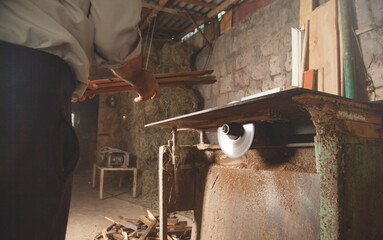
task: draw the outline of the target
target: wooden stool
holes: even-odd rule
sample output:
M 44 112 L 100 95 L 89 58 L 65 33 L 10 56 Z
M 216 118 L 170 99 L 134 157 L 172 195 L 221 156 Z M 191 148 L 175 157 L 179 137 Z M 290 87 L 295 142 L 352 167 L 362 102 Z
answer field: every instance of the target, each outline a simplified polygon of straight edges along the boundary
M 99 197 L 102 201 L 103 197 L 103 193 L 104 175 L 105 171 L 132 171 L 133 173 L 133 179 L 132 196 L 135 197 L 136 197 L 137 174 L 137 168 L 123 168 L 125 167 L 117 168 L 112 168 L 102 167 L 96 164 L 93 165 L 93 170 L 92 187 L 95 188 L 96 172 L 98 168 L 100 171 L 100 190 Z M 121 174 L 119 186 L 120 188 L 122 185 L 122 176 Z

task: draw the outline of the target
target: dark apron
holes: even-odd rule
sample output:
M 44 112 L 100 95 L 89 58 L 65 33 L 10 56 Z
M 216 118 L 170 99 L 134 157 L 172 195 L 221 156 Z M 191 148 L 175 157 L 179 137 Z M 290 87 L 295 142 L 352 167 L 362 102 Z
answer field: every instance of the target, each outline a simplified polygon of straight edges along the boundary
M 78 141 L 71 124 L 71 95 L 75 86 L 74 77 L 66 62 L 56 56 L 37 50 L 11 44 L 0 41 L 0 234 L 3 239 L 35 239 L 64 240 L 69 210 L 73 173 L 79 155 Z

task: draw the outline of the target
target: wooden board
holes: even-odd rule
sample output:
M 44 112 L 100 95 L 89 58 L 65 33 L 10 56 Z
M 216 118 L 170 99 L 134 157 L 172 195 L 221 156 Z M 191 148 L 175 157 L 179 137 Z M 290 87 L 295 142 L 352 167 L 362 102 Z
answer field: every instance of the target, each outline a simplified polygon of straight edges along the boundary
M 232 10 L 231 10 L 227 12 L 222 16 L 222 18 L 220 26 L 221 34 L 225 32 L 231 28 L 232 24 Z
M 324 92 L 339 95 L 341 94 L 340 89 L 339 57 L 338 23 L 337 12 L 337 0 L 331 0 L 315 9 L 309 16 L 310 25 L 309 40 L 309 58 L 308 69 L 317 69 L 324 68 Z
M 302 26 L 306 21 L 311 13 L 314 9 L 314 0 L 300 0 L 300 26 Z

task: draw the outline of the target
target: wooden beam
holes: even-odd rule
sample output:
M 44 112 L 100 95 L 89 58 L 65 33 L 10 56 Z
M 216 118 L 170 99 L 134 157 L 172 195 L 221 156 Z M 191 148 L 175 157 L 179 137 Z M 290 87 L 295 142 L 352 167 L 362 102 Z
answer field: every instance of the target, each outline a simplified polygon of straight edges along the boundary
M 213 9 L 217 7 L 216 5 L 205 2 L 203 2 L 195 0 L 177 0 L 175 1 L 182 2 L 183 2 L 198 6 L 203 6 L 201 7 L 209 8 Z
M 170 13 L 163 11 L 162 11 L 158 12 L 159 17 L 160 16 L 164 16 L 170 18 L 183 19 L 189 21 L 189 19 L 183 14 L 176 14 Z M 152 10 L 147 8 L 142 8 L 142 12 L 149 14 L 153 11 Z
M 183 31 L 183 29 L 179 28 L 166 27 L 162 26 L 156 26 L 155 28 L 156 30 L 170 32 L 175 33 L 179 33 Z
M 216 8 L 209 11 L 207 15 L 208 19 L 204 20 L 196 20 L 197 25 L 200 26 L 200 25 L 205 23 L 217 15 L 221 12 L 227 9 L 234 4 L 235 4 L 240 0 L 227 0 L 225 1 L 217 7 Z M 192 25 L 189 27 L 176 38 L 180 39 L 181 38 L 190 32 L 191 32 L 195 29 L 194 25 Z
M 156 16 L 159 11 L 159 10 L 154 9 L 147 17 L 140 26 L 140 30 L 142 31 L 148 27 L 150 21 Z M 158 4 L 161 8 L 165 6 L 168 1 L 169 0 L 160 0 Z
M 161 6 L 148 3 L 144 2 L 142 2 L 142 7 L 145 8 L 149 9 L 154 10 L 165 12 L 171 14 L 179 15 L 179 11 L 174 9 L 165 7 L 161 7 Z

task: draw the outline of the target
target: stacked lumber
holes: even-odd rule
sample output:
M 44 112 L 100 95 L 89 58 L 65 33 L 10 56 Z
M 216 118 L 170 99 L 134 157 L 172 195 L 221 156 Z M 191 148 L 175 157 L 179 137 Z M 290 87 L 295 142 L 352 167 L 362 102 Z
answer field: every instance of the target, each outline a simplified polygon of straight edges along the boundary
M 159 220 L 158 216 L 154 216 L 148 209 L 145 215 L 141 215 L 138 220 L 132 219 L 127 219 L 121 216 L 120 215 L 119 220 L 114 220 L 110 218 L 106 217 L 105 218 L 113 223 L 94 237 L 95 240 L 99 239 L 108 240 L 160 240 L 159 225 Z M 167 240 L 187 240 L 191 239 L 191 227 L 187 226 L 187 221 L 181 221 L 175 216 L 168 216 L 168 222 L 167 229 L 168 233 Z
M 210 75 L 214 70 L 202 70 L 200 71 L 178 72 L 172 73 L 168 73 L 154 74 L 154 76 L 158 81 L 160 88 L 173 87 L 182 87 L 186 86 L 197 85 L 212 84 L 216 82 L 216 76 Z M 124 81 L 120 78 L 114 78 L 110 79 L 105 79 L 91 80 L 90 83 L 98 84 L 98 88 L 94 90 L 87 89 L 84 95 L 85 96 L 101 94 L 121 92 L 125 92 L 134 90 L 132 86 L 128 83 Z

